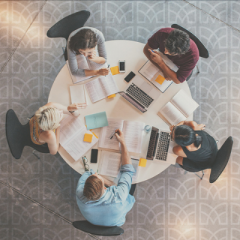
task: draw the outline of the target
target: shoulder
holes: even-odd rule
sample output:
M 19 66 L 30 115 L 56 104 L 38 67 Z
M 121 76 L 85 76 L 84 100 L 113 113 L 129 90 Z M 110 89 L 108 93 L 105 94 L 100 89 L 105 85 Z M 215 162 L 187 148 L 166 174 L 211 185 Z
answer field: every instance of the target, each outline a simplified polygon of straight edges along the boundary
M 173 28 L 161 28 L 161 29 L 157 31 L 154 35 L 165 36 L 167 37 L 170 33 L 171 32 L 175 29 Z
M 41 139 L 47 142 L 48 142 L 52 141 L 56 139 L 55 133 L 51 130 L 49 131 L 45 131 L 41 133 Z

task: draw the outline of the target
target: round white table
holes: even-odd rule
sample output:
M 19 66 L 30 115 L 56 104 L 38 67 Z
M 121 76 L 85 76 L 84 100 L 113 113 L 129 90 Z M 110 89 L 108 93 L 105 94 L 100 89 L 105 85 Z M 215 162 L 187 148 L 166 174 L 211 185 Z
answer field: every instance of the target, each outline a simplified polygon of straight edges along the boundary
M 149 125 L 154 126 L 162 130 L 168 130 L 169 128 L 167 124 L 156 114 L 180 89 L 182 89 L 191 96 L 190 90 L 186 81 L 183 83 L 178 85 L 174 83 L 163 93 L 159 92 L 159 98 L 153 102 L 147 112 L 142 113 L 130 104 L 118 94 L 113 99 L 104 99 L 92 104 L 87 94 L 88 107 L 82 111 L 80 117 L 84 123 L 84 116 L 102 111 L 106 111 L 108 117 L 119 118 L 119 119 L 135 121 L 141 121 Z M 139 70 L 147 60 L 147 59 L 143 52 L 144 44 L 138 42 L 125 40 L 115 40 L 106 42 L 106 45 L 108 60 L 107 60 L 111 67 L 118 65 L 119 60 L 126 60 L 126 72 L 114 75 L 115 79 L 120 91 L 125 90 L 128 85 L 124 80 L 124 77 L 131 71 L 142 77 L 138 72 Z M 48 102 L 56 102 L 67 106 L 71 103 L 69 86 L 73 85 L 73 83 L 66 63 L 57 76 L 53 84 L 49 95 Z M 138 178 L 136 183 L 150 179 L 163 171 L 171 165 L 154 159 L 153 161 L 148 160 L 146 167 L 139 167 Z M 82 174 L 84 171 L 82 160 L 75 161 L 60 145 L 59 153 L 62 157 L 73 169 Z M 91 168 L 96 171 L 98 166 L 95 164 L 89 164 Z M 100 134 L 100 129 L 94 129 L 93 131 L 98 137 Z M 90 157 L 91 151 L 87 151 L 86 156 L 90 162 Z M 192 115 L 188 119 L 192 120 Z M 93 148 L 97 148 L 96 144 Z

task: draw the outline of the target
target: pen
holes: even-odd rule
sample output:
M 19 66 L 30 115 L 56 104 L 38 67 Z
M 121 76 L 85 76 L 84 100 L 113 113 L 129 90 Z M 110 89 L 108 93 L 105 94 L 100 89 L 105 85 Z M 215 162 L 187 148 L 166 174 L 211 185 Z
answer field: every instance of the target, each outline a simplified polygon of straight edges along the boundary
M 114 130 L 114 132 L 110 138 L 111 139 L 112 139 L 116 132 Z
M 109 69 L 110 65 L 109 63 L 107 69 L 108 67 Z M 106 78 L 106 75 L 105 76 Z

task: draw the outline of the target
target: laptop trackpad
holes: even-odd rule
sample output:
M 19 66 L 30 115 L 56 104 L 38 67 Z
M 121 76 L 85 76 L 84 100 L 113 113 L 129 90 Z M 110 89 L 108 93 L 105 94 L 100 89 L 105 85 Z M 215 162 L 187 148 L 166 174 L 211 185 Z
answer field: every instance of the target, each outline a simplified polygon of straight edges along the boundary
M 153 87 L 152 85 L 146 82 L 142 83 L 140 87 L 143 91 L 149 95 Z

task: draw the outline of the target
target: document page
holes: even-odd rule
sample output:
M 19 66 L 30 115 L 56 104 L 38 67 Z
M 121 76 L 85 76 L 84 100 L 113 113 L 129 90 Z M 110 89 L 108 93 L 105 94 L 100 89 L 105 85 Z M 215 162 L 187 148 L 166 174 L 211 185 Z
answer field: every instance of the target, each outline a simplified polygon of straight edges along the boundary
M 153 64 L 152 63 L 152 62 L 148 60 L 144 66 L 139 70 L 139 74 L 140 73 L 146 78 L 150 81 L 154 78 L 154 77 L 159 71 L 159 74 L 163 76 L 161 73 L 161 71 Z
M 84 86 L 85 85 L 73 85 L 75 86 L 70 86 L 71 103 L 73 104 L 76 103 L 86 103 L 85 91 Z
M 112 139 L 109 138 L 112 136 L 116 129 L 123 129 L 123 120 L 121 120 L 113 118 L 108 118 L 108 126 L 103 127 L 101 130 L 100 136 L 99 139 L 99 147 L 102 148 L 117 150 L 119 150 L 119 143 L 115 135 L 114 135 Z
M 126 145 L 129 152 L 136 153 L 141 153 L 142 141 L 144 128 L 145 124 L 142 122 L 124 121 L 123 131 L 125 138 Z
M 98 101 L 107 97 L 105 93 L 103 87 L 102 89 L 102 84 L 100 83 L 99 78 L 97 78 L 85 84 L 85 86 L 88 92 L 90 98 L 92 102 L 93 103 Z
M 85 125 L 81 122 L 80 118 L 78 118 L 71 116 L 67 116 L 61 121 L 60 132 L 60 143 L 65 150 L 70 154 L 75 161 L 79 160 L 85 153 L 97 143 L 98 139 L 93 135 L 91 143 L 85 142 L 83 141 L 85 133 L 93 134 L 91 132 L 86 129 Z
M 106 96 L 108 96 L 119 92 L 118 86 L 117 85 L 112 75 L 113 74 L 109 74 L 105 77 L 103 77 L 103 76 L 99 78 L 100 82 L 101 82 L 102 86 L 103 89 L 106 94 Z
M 139 158 L 133 157 L 131 157 L 132 164 L 134 168 L 136 171 L 133 176 L 132 179 L 132 183 L 135 183 L 137 180 L 138 176 L 138 172 Z
M 98 173 L 104 175 L 113 177 L 117 177 L 120 169 L 121 161 L 121 154 L 119 153 L 110 152 L 106 151 L 101 151 L 100 163 L 98 164 L 101 166 L 98 170 Z
M 172 98 L 171 102 L 186 116 L 186 118 L 190 116 L 196 109 L 196 108 L 200 105 L 196 102 L 182 90 L 181 90 Z
M 170 102 L 168 102 L 159 112 L 166 118 L 171 125 L 175 125 L 182 121 L 186 120 L 186 118 L 174 105 Z

